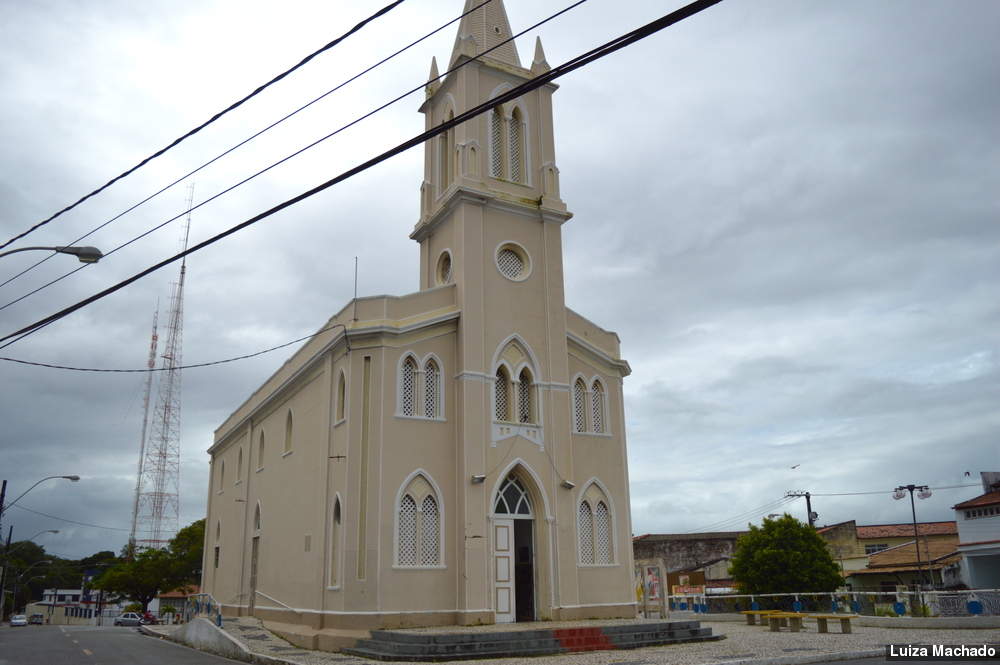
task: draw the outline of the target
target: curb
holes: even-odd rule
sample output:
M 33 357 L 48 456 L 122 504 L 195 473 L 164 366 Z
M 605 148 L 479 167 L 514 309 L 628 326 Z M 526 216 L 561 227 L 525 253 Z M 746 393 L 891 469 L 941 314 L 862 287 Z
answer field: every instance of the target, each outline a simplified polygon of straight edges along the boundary
M 213 623 L 209 622 L 212 628 L 237 647 L 240 652 L 235 659 L 256 665 L 301 665 L 300 663 L 250 651 L 246 646 Z M 168 640 L 195 650 L 216 655 L 220 655 L 210 650 L 197 647 L 187 643 L 177 638 L 171 633 L 162 633 L 151 629 L 141 624 L 138 628 L 141 633 L 148 636 Z M 233 659 L 233 656 L 228 655 L 224 657 Z
M 770 658 L 759 658 L 723 661 L 717 661 L 703 665 L 804 665 L 815 663 L 834 661 L 852 660 L 884 656 L 885 649 L 864 650 L 808 654 L 808 655 L 774 657 Z

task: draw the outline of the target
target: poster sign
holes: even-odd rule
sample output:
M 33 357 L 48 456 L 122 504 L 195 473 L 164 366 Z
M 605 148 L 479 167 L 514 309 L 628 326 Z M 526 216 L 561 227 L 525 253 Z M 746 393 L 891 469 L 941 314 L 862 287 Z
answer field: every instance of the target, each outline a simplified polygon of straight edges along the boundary
M 659 600 L 661 597 L 661 584 L 660 571 L 658 566 L 645 566 L 645 570 L 644 574 L 645 578 L 646 596 L 648 600 Z
M 672 590 L 672 595 L 677 596 L 705 595 L 705 585 L 691 585 L 679 584 L 677 585 L 673 585 Z

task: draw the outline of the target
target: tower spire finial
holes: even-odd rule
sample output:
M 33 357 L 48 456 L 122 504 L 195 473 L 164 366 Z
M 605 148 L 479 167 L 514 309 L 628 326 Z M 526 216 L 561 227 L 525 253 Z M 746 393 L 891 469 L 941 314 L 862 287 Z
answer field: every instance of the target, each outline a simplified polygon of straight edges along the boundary
M 440 86 L 440 76 L 435 56 L 432 56 L 432 61 L 428 80 L 425 88 L 427 97 L 431 97 L 437 90 Z
M 536 75 L 550 71 L 551 67 L 547 61 L 543 48 L 540 36 L 536 37 L 534 58 L 531 67 L 531 72 Z
M 479 0 L 466 0 L 464 7 L 465 14 L 460 21 L 455 43 L 449 63 L 453 64 L 460 55 L 474 57 L 495 46 L 501 45 L 484 57 L 506 64 L 522 67 L 514 42 L 510 40 L 512 33 L 503 0 L 491 0 L 474 11 L 470 11 L 482 2 Z

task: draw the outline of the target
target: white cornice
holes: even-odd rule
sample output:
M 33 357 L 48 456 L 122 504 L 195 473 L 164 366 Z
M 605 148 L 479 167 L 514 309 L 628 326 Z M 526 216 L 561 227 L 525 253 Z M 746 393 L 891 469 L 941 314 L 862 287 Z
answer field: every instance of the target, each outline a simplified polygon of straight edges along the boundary
M 567 338 L 582 349 L 606 363 L 616 368 L 621 372 L 623 376 L 627 376 L 631 374 L 631 368 L 629 364 L 626 360 L 612 357 L 607 353 L 570 331 L 567 331 Z

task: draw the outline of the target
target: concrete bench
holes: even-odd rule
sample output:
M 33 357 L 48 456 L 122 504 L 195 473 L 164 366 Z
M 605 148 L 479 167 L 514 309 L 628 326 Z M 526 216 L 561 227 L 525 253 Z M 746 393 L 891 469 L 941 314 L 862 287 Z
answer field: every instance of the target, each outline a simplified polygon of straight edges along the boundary
M 810 617 L 816 619 L 819 633 L 828 633 L 828 620 L 839 620 L 841 625 L 841 632 L 847 634 L 852 632 L 850 620 L 854 618 L 858 618 L 858 615 L 830 614 L 811 614 Z
M 747 625 L 756 625 L 756 621 L 759 616 L 761 624 L 762 626 L 766 624 L 765 618 L 769 615 L 780 611 L 778 610 L 748 610 L 746 611 L 741 611 L 741 614 L 745 615 L 746 619 Z
M 801 613 L 791 612 L 773 612 L 767 616 L 769 627 L 771 632 L 779 632 L 781 627 L 787 625 L 791 632 L 799 632 L 803 626 L 803 619 L 806 615 Z

